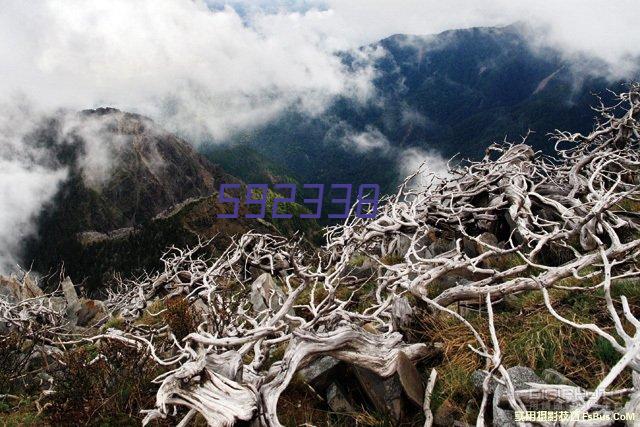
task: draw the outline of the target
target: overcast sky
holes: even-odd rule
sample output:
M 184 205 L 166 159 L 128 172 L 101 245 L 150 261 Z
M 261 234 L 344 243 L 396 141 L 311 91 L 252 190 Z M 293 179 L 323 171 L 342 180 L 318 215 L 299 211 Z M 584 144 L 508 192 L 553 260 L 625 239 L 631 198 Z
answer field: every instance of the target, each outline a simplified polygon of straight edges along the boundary
M 206 0 L 104 0 L 0 0 L 0 101 L 6 101 L 20 94 L 43 108 L 62 107 L 77 109 L 107 104 L 144 113 L 157 118 L 168 111 L 173 115 L 167 124 L 177 128 L 189 123 L 188 131 L 207 134 L 219 140 L 237 129 L 266 122 L 286 108 L 293 106 L 311 113 L 319 112 L 334 95 L 345 94 L 364 100 L 370 93 L 371 70 L 364 65 L 357 73 L 347 73 L 334 55 L 335 51 L 359 46 L 396 33 L 428 34 L 456 28 L 504 25 L 519 21 L 535 29 L 529 36 L 532 43 L 550 45 L 564 52 L 569 59 L 582 53 L 607 61 L 611 72 L 621 76 L 628 71 L 629 60 L 640 53 L 640 33 L 636 21 L 640 13 L 640 2 L 636 0 L 601 1 L 593 0 L 494 0 L 488 1 L 466 0 L 301 0 Z

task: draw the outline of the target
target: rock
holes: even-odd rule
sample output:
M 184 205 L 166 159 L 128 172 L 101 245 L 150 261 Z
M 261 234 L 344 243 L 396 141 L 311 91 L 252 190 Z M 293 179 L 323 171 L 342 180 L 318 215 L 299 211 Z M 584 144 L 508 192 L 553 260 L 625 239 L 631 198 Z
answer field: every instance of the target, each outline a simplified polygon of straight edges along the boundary
M 453 403 L 448 399 L 447 399 L 439 406 L 434 415 L 434 419 L 433 419 L 435 427 L 447 427 L 451 426 L 453 422 L 452 418 L 455 412 L 455 407 Z
M 255 310 L 260 311 L 264 310 L 270 306 L 275 311 L 279 310 L 286 298 L 283 292 L 269 273 L 262 273 L 252 284 L 252 288 L 250 296 L 250 300 Z M 291 315 L 295 315 L 293 308 L 291 308 L 288 313 Z
M 365 266 L 357 266 L 346 269 L 344 276 L 352 276 L 358 279 L 367 279 L 375 277 L 377 273 L 376 269 L 371 266 L 363 267 Z
M 463 240 L 463 244 L 465 252 L 468 256 L 474 257 L 484 253 L 488 250 L 486 247 L 474 240 L 465 237 Z M 493 246 L 498 246 L 499 242 L 497 238 L 493 233 L 487 232 L 483 232 L 476 238 L 481 242 Z
M 299 371 L 298 373 L 301 379 L 306 383 L 312 386 L 317 391 L 323 390 L 328 387 L 334 376 L 340 363 L 339 360 L 329 356 L 325 356 L 311 362 L 309 365 Z
M 23 288 L 22 290 L 23 298 L 34 298 L 39 297 L 44 295 L 44 294 L 37 284 L 29 275 L 25 275 L 23 282 Z
M 68 275 L 61 284 L 62 290 L 68 306 L 73 306 L 78 303 L 78 296 L 73 283 Z
M 479 219 L 481 220 L 477 220 L 476 224 L 479 229 L 486 231 L 492 232 L 496 230 L 497 228 L 495 225 L 496 221 L 491 221 L 484 219 Z
M 250 297 L 250 301 L 255 311 L 261 311 L 268 308 L 267 302 L 275 285 L 273 279 L 269 273 L 263 273 L 253 282 Z
M 544 383 L 541 379 L 531 368 L 520 366 L 515 366 L 508 369 L 507 372 L 509 373 L 510 377 L 515 389 L 518 390 L 529 388 L 528 383 Z
M 390 417 L 393 421 L 398 422 L 402 419 L 403 414 L 402 395 L 402 386 L 397 375 L 392 376 L 388 378 L 383 378 L 377 375 L 373 372 L 359 367 L 355 368 L 356 377 L 362 389 L 374 406 L 378 412 L 385 414 Z
M 44 295 L 41 289 L 37 285 L 35 281 L 28 275 L 25 275 L 22 282 L 13 276 L 8 277 L 0 276 L 0 297 L 3 297 L 10 302 L 15 303 L 26 299 L 39 297 Z
M 327 403 L 331 410 L 338 413 L 351 413 L 355 412 L 355 411 L 352 405 L 341 390 L 335 383 L 331 383 L 327 389 L 326 398 Z
M 410 399 L 420 407 L 422 407 L 424 399 L 424 388 L 421 379 L 421 377 L 413 362 L 408 358 L 404 352 L 400 351 L 397 357 L 397 374 L 401 384 L 405 392 Z
M 499 402 L 506 391 L 506 387 L 501 384 L 498 384 L 495 389 L 493 400 L 493 425 L 506 427 L 509 426 L 516 426 L 514 410 L 509 409 L 504 409 L 499 406 Z M 507 369 L 515 390 L 520 390 L 530 388 L 526 383 L 544 383 L 533 370 L 527 367 L 517 366 Z
M 399 257 L 404 257 L 408 251 L 411 241 L 407 236 L 400 234 L 395 237 L 393 244 L 393 249 L 392 254 Z
M 486 372 L 479 370 L 475 370 L 472 374 L 470 379 L 476 391 L 481 394 L 483 393 L 483 382 L 487 376 Z M 493 394 L 498 383 L 494 376 L 489 383 L 489 395 Z
M 577 384 L 576 384 L 558 371 L 554 369 L 545 369 L 542 374 L 542 379 L 545 383 L 552 384 L 556 384 L 572 386 L 577 387 Z
M 95 231 L 88 231 L 77 233 L 75 236 L 77 242 L 86 247 L 87 246 L 108 242 L 112 242 L 125 240 L 134 236 L 140 232 L 131 227 L 127 227 L 114 230 L 107 233 L 103 233 Z M 172 210 L 176 210 L 185 205 L 188 200 L 186 200 L 175 206 L 170 209 Z M 167 218 L 171 215 L 166 215 L 167 211 L 157 214 L 156 218 Z
M 463 250 L 466 255 L 470 257 L 475 257 L 478 255 L 476 247 L 476 242 L 475 242 L 471 239 L 466 236 L 462 238 L 462 242 Z
M 90 326 L 101 320 L 109 314 L 103 302 L 98 300 L 85 299 L 83 298 L 77 303 L 78 307 L 75 312 L 77 319 L 76 325 L 81 326 Z
M 500 243 L 494 233 L 485 232 L 478 235 L 478 240 L 481 242 L 491 246 L 500 247 Z M 485 246 L 475 241 L 472 241 L 474 257 L 480 255 L 488 251 L 490 249 Z
M 438 238 L 434 242 L 430 244 L 428 248 L 430 252 L 436 256 L 454 249 L 456 248 L 456 242 L 450 239 Z
M 392 307 L 392 315 L 394 323 L 397 326 L 401 329 L 410 326 L 413 319 L 413 310 L 407 299 L 404 297 L 399 297 L 394 300 Z
M 403 234 L 397 234 L 390 245 L 390 254 L 395 257 L 404 258 L 408 256 L 415 260 L 414 254 L 409 254 L 409 250 L 411 246 L 411 238 Z M 429 245 L 435 240 L 435 236 L 430 236 L 426 234 L 416 239 L 414 246 L 414 250 L 419 257 L 426 258 L 433 258 L 433 253 L 429 250 Z
M 496 406 L 493 410 L 493 419 L 492 426 L 509 427 L 516 427 L 517 425 L 515 421 L 515 416 L 512 410 L 506 410 L 499 408 Z
M 66 302 L 66 298 L 57 296 L 53 296 L 49 298 L 49 302 L 54 310 L 59 312 L 65 309 L 67 303 Z
M 201 318 L 206 319 L 210 311 L 206 303 L 200 298 L 197 298 L 193 303 L 191 307 L 192 307 L 194 314 L 201 317 Z
M 10 277 L 0 276 L 0 296 L 12 303 L 17 303 L 23 299 L 22 294 L 22 287 L 20 282 L 14 277 Z
M 492 233 L 488 232 L 483 232 L 485 233 L 481 233 L 478 237 L 478 241 L 479 240 L 484 243 L 492 246 L 497 247 L 499 246 L 499 242 L 497 237 Z M 486 247 L 481 245 L 477 245 L 478 251 L 478 252 L 482 254 L 486 251 Z
M 274 269 L 279 270 L 286 269 L 290 267 L 290 264 L 282 254 L 277 254 L 273 256 L 274 268 Z

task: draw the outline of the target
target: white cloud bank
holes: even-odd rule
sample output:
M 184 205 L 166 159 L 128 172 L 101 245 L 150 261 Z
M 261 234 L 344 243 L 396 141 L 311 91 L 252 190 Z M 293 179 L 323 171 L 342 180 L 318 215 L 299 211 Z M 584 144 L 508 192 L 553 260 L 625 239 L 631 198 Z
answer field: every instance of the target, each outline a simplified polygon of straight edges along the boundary
M 347 70 L 335 54 L 338 50 L 354 48 L 396 33 L 429 34 L 455 28 L 504 25 L 519 21 L 529 25 L 532 44 L 556 47 L 569 58 L 585 55 L 605 61 L 610 72 L 620 75 L 630 72 L 630 64 L 640 56 L 640 34 L 635 17 L 640 16 L 640 3 L 636 0 L 539 0 L 534 2 L 518 0 L 320 0 L 135 0 L 0 0 L 0 101 L 19 92 L 43 107 L 80 109 L 108 105 L 145 114 L 195 139 L 205 137 L 222 140 L 236 130 L 267 123 L 287 108 L 295 108 L 311 114 L 319 113 L 336 94 L 365 99 L 372 94 L 370 81 L 373 73 L 366 60 L 358 71 Z
M 211 10 L 203 2 L 182 0 L 95 0 L 38 0 L 27 2 L 2 0 L 0 18 L 0 98 L 19 92 L 44 107 L 88 108 L 103 105 L 138 111 L 163 121 L 165 125 L 195 138 L 207 135 L 220 140 L 238 129 L 263 124 L 287 108 L 295 107 L 311 114 L 320 112 L 330 99 L 339 94 L 361 98 L 369 95 L 371 70 L 365 67 L 358 72 L 350 72 L 323 42 L 321 35 L 303 28 L 297 13 L 284 14 L 276 21 L 267 16 L 257 17 L 250 27 L 234 9 Z
M 36 215 L 54 195 L 61 181 L 66 177 L 67 171 L 50 164 L 46 151 L 24 143 L 24 136 L 32 131 L 37 115 L 17 103 L 6 105 L 0 104 L 0 272 L 12 271 L 18 262 L 17 255 L 24 237 L 34 232 L 34 220 Z
M 531 43 L 554 46 L 571 58 L 584 54 L 605 61 L 613 73 L 622 74 L 629 71 L 629 64 L 640 55 L 640 34 L 636 17 L 640 15 L 640 3 L 636 0 L 539 0 L 534 2 L 518 0 L 321 0 L 207 0 L 32 0 L 0 0 L 0 100 L 19 92 L 45 107 L 66 107 L 78 109 L 107 105 L 140 112 L 162 120 L 168 127 L 196 136 L 208 135 L 216 139 L 223 139 L 233 131 L 266 123 L 287 108 L 297 108 L 313 114 L 321 111 L 335 95 L 345 95 L 363 99 L 370 95 L 372 70 L 365 65 L 356 73 L 348 71 L 334 54 L 338 50 L 358 47 L 395 33 L 430 34 L 453 28 L 504 25 L 519 21 L 529 25 Z
M 418 173 L 410 182 L 411 185 L 420 186 L 427 186 L 436 181 L 443 180 L 449 177 L 448 161 L 438 153 L 434 151 L 427 151 L 417 148 L 403 149 L 399 157 L 400 172 L 402 177 L 407 177 L 413 174 Z
M 305 25 L 325 35 L 336 46 L 351 47 L 368 43 L 398 33 L 421 35 L 438 33 L 446 30 L 482 26 L 502 26 L 519 22 L 529 27 L 528 37 L 533 44 L 555 48 L 565 55 L 567 59 L 574 59 L 584 56 L 604 61 L 608 67 L 606 71 L 617 77 L 627 77 L 634 69 L 640 54 L 640 30 L 636 20 L 640 13 L 640 3 L 636 0 L 619 0 L 615 1 L 599 0 L 434 0 L 327 0 L 317 2 L 317 7 L 326 10 L 322 13 L 307 13 L 304 17 Z

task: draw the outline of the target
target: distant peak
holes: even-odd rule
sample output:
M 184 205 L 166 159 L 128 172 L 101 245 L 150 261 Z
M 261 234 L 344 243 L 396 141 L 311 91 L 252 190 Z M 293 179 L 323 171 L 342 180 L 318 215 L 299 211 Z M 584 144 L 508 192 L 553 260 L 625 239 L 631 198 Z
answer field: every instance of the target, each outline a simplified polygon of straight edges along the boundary
M 84 115 L 101 115 L 99 116 L 113 114 L 122 112 L 119 109 L 111 107 L 98 107 L 100 108 L 92 109 L 86 109 L 81 111 L 80 113 Z

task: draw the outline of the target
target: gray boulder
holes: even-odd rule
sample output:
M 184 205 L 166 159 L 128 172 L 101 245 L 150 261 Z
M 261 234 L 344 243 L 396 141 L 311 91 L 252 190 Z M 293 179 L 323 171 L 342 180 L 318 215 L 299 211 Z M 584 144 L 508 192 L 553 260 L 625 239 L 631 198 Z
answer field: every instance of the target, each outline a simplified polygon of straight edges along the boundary
M 502 398 L 506 392 L 506 387 L 499 383 L 495 388 L 493 399 L 493 425 L 504 427 L 516 426 L 514 410 L 509 409 L 504 409 L 499 405 Z M 531 369 L 527 367 L 515 366 L 506 370 L 508 372 L 515 390 L 521 390 L 530 388 L 527 383 L 544 383 L 540 377 Z
M 286 298 L 283 292 L 269 273 L 263 273 L 253 282 L 250 297 L 250 301 L 255 311 L 262 311 L 269 307 L 275 311 L 279 310 Z M 293 308 L 291 308 L 288 313 L 291 315 L 295 315 Z
M 414 364 L 404 352 L 400 351 L 397 357 L 397 374 L 401 384 L 405 392 L 410 399 L 413 402 L 420 407 L 422 407 L 424 399 L 424 387 L 419 373 Z
M 465 253 L 469 256 L 474 257 L 486 252 L 487 248 L 483 245 L 474 240 L 465 237 L 463 240 L 463 245 Z M 477 236 L 477 238 L 479 241 L 488 245 L 494 246 L 498 246 L 499 244 L 497 237 L 493 234 L 489 232 L 484 232 Z
M 63 281 L 61 285 L 63 293 L 69 307 L 73 306 L 78 303 L 79 299 L 73 283 L 68 275 Z
M 371 371 L 357 367 L 355 369 L 356 377 L 362 389 L 374 406 L 378 412 L 385 414 L 397 423 L 402 419 L 403 413 L 403 407 L 402 392 L 403 388 L 397 375 L 394 375 L 388 378 L 383 378 Z
M 108 316 L 108 312 L 103 302 L 102 301 L 82 298 L 76 305 L 77 308 L 74 313 L 77 320 L 77 326 L 91 326 Z
M 316 390 L 318 391 L 326 389 L 332 381 L 336 374 L 340 361 L 334 358 L 329 356 L 325 356 L 315 360 L 305 367 L 298 371 L 298 374 L 301 380 L 310 385 Z
M 22 281 L 13 276 L 8 277 L 0 276 L 0 296 L 12 303 L 16 303 L 23 300 L 31 298 L 35 298 L 43 295 L 42 290 L 38 287 L 36 283 L 30 276 L 26 275 Z
M 44 295 L 44 294 L 35 281 L 28 275 L 26 275 L 23 280 L 23 288 L 22 290 L 23 298 L 34 298 L 39 297 Z
M 335 383 L 331 383 L 327 389 L 326 398 L 327 403 L 331 410 L 337 413 L 351 413 L 356 412 L 353 406 L 339 387 Z
M 12 277 L 8 277 L 0 276 L 0 297 L 1 297 L 12 303 L 16 303 L 22 300 L 22 291 L 20 282 L 16 278 Z
M 377 270 L 372 266 L 355 266 L 351 267 L 347 267 L 343 273 L 343 277 L 348 277 L 346 276 L 354 277 L 358 279 L 366 280 L 371 278 L 375 278 L 377 274 Z
M 472 373 L 471 378 L 470 378 L 475 390 L 480 394 L 484 393 L 483 392 L 483 384 L 488 374 L 485 371 L 477 370 Z M 493 394 L 497 385 L 499 384 L 493 376 L 489 383 L 489 395 Z
M 576 384 L 558 371 L 554 369 L 545 369 L 542 373 L 542 378 L 545 383 L 551 384 L 555 384 L 572 386 L 577 387 L 577 384 Z
M 434 242 L 430 244 L 428 248 L 430 253 L 431 253 L 435 256 L 439 255 L 446 252 L 450 251 L 456 248 L 456 245 L 455 241 L 450 239 L 438 238 Z
M 392 307 L 392 314 L 393 320 L 395 325 L 401 329 L 408 327 L 411 323 L 413 319 L 414 313 L 413 309 L 405 297 L 399 297 L 394 300 Z

